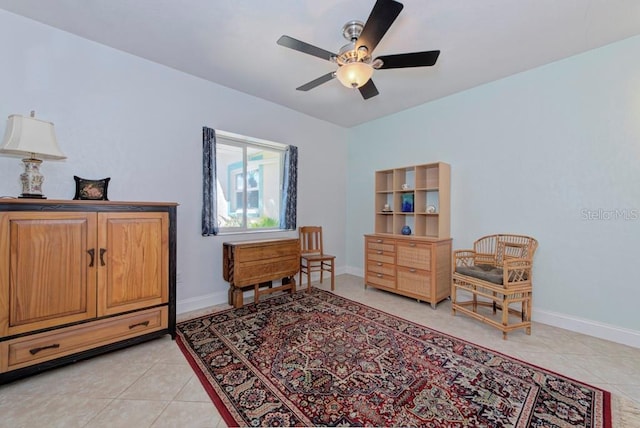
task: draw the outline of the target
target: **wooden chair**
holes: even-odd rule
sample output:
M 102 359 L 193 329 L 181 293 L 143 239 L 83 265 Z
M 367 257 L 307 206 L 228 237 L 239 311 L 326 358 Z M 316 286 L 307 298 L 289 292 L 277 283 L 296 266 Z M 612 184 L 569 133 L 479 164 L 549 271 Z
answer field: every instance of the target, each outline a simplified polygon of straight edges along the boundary
M 503 332 L 503 339 L 507 339 L 507 332 L 524 327 L 526 334 L 531 334 L 532 288 L 532 260 L 539 242 L 529 236 L 506 234 L 483 236 L 475 242 L 472 250 L 458 250 L 453 252 L 453 267 L 451 297 L 452 313 L 461 312 L 495 327 Z M 486 313 L 479 312 L 479 307 L 491 307 L 494 317 Z M 472 296 L 467 300 L 463 301 L 459 299 L 457 292 Z M 497 309 L 501 310 L 501 318 L 495 319 Z M 518 316 L 517 320 L 510 319 L 510 315 Z
M 323 273 L 326 271 L 331 273 L 331 290 L 334 290 L 335 276 L 334 268 L 335 262 L 335 256 L 324 253 L 323 246 L 322 227 L 318 226 L 303 226 L 299 228 L 299 237 L 301 248 L 299 281 L 302 288 L 302 275 L 306 273 L 307 281 L 307 291 L 310 292 L 311 288 L 311 272 L 320 272 L 320 284 L 323 280 Z

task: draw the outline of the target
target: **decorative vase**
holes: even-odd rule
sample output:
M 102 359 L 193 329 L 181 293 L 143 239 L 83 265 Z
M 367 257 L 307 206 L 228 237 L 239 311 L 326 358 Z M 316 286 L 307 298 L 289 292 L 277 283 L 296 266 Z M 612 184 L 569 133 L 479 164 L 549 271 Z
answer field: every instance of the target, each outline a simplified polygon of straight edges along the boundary
M 404 235 L 410 235 L 411 233 L 411 228 L 407 225 L 406 225 L 402 228 L 401 233 Z

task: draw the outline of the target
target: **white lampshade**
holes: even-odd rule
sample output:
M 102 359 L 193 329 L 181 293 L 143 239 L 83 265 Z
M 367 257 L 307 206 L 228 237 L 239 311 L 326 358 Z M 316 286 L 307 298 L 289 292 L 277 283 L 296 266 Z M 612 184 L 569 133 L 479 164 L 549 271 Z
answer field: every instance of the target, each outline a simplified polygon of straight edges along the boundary
M 343 85 L 349 88 L 359 88 L 368 82 L 374 71 L 372 65 L 362 62 L 351 62 L 339 67 L 336 72 L 336 76 Z
M 4 137 L 0 148 L 0 152 L 9 154 L 26 155 L 32 156 L 37 155 L 42 158 L 57 159 L 65 159 L 66 157 L 61 151 L 59 147 L 55 136 L 53 123 L 37 119 L 34 117 L 27 117 L 19 115 L 9 115 Z

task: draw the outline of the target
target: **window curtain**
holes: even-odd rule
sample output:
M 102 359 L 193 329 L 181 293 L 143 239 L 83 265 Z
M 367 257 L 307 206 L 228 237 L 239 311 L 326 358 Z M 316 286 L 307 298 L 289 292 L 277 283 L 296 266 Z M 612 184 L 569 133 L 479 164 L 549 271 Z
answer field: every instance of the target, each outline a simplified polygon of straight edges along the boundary
M 290 144 L 285 152 L 284 163 L 283 192 L 283 200 L 280 218 L 280 229 L 295 230 L 297 219 L 297 174 L 298 148 Z
M 217 183 L 216 156 L 216 134 L 214 129 L 203 127 L 203 143 L 203 196 L 202 219 L 202 236 L 208 236 L 217 235 L 219 231 L 217 217 Z

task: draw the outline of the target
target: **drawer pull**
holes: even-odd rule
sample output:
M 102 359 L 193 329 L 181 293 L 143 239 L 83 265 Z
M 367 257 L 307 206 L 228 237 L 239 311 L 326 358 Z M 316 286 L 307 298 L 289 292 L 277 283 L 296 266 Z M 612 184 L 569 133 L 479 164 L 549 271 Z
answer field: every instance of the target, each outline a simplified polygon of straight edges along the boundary
M 145 327 L 147 327 L 149 324 L 149 320 L 134 324 L 133 324 L 129 326 L 129 329 L 131 329 L 142 326 Z
M 378 266 L 382 266 L 382 263 L 379 262 L 375 264 Z
M 376 241 L 377 243 L 381 243 L 384 241 L 381 239 L 377 239 Z
M 408 270 L 412 273 L 415 273 L 416 271 L 417 270 L 412 268 Z
M 58 349 L 60 346 L 60 344 L 54 343 L 54 344 L 37 348 L 30 349 L 29 351 L 31 355 L 34 355 L 40 352 L 41 351 L 48 349 Z
M 383 278 L 383 275 L 378 273 L 376 276 L 379 278 Z
M 90 256 L 91 257 L 89 267 L 93 267 L 94 265 L 95 253 L 95 249 L 91 249 L 87 250 L 87 252 Z
M 105 266 L 104 258 L 104 254 L 107 250 L 103 248 L 101 248 L 100 251 L 100 260 L 101 266 Z
M 412 242 L 413 243 L 408 244 L 412 247 L 415 247 L 416 245 L 416 244 Z
M 383 254 L 383 251 L 379 250 L 377 252 L 378 256 L 379 255 Z

